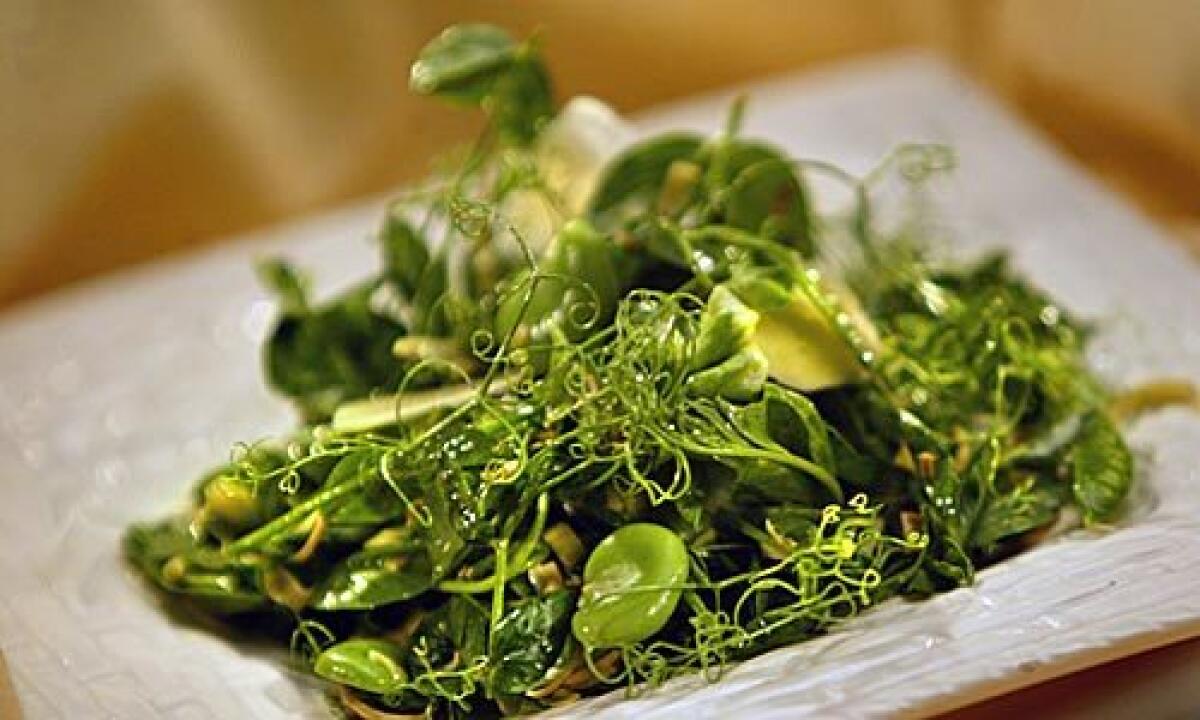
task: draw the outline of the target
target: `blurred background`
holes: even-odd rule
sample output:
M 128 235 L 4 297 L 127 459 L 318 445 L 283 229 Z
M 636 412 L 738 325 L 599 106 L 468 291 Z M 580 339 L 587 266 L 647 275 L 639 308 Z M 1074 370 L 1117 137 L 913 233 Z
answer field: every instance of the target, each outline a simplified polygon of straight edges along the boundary
M 864 0 L 859 1 L 529 0 L 520 3 L 404 0 L 300 3 L 289 0 L 0 0 L 0 308 L 67 283 L 396 186 L 425 173 L 430 157 L 471 133 L 471 115 L 408 94 L 406 69 L 420 46 L 448 23 L 472 18 L 506 25 L 520 36 L 541 28 L 561 98 L 582 92 L 600 95 L 624 112 L 738 81 L 906 46 L 936 50 L 993 90 L 1065 149 L 1180 234 L 1195 234 L 1200 218 L 1200 2 L 1193 0 Z

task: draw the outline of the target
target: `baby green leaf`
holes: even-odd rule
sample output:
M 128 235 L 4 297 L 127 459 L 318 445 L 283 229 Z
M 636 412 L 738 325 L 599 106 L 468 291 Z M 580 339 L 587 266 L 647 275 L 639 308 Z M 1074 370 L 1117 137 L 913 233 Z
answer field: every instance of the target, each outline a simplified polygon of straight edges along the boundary
M 726 221 L 730 225 L 763 235 L 778 242 L 795 248 L 805 255 L 813 254 L 813 246 L 809 228 L 808 205 L 806 195 L 795 174 L 790 162 L 779 159 L 770 159 L 753 164 L 740 172 L 728 190 L 725 208 Z
M 801 394 L 774 384 L 768 384 L 765 390 L 764 402 L 767 406 L 767 424 L 775 440 L 792 452 L 806 452 L 809 457 L 832 475 L 836 475 L 838 470 L 827 424 L 809 398 Z
M 257 269 L 260 282 L 275 295 L 283 314 L 301 314 L 307 311 L 309 283 L 305 277 L 289 264 L 277 259 L 261 262 Z
M 489 93 L 494 82 L 508 66 L 517 52 L 517 45 L 509 34 L 499 27 L 483 24 L 464 24 L 450 27 L 426 45 L 411 68 L 410 86 L 417 93 L 442 96 L 466 102 L 478 103 Z
M 668 133 L 634 145 L 613 159 L 603 172 L 588 204 L 588 215 L 601 230 L 617 226 L 627 218 L 643 215 L 653 208 L 670 166 L 676 161 L 690 159 L 702 145 L 701 138 L 689 133 Z
M 710 295 L 701 316 L 694 349 L 690 363 L 693 369 L 707 368 L 725 360 L 747 346 L 756 328 L 759 315 L 740 301 L 733 293 L 723 286 L 717 285 Z
M 1086 522 L 1098 522 L 1112 519 L 1129 490 L 1133 474 L 1133 458 L 1118 429 L 1109 417 L 1102 412 L 1094 410 L 1083 416 L 1075 444 L 1070 453 L 1072 472 L 1072 491 L 1076 502 L 1083 512 Z
M 389 640 L 358 638 L 344 641 L 326 649 L 317 658 L 314 668 L 316 674 L 331 681 L 371 693 L 381 694 L 396 693 L 403 689 L 407 679 L 402 663 L 403 649 L 400 645 Z
M 718 195 L 729 187 L 732 181 L 745 169 L 755 164 L 769 160 L 787 160 L 786 154 L 769 143 L 727 136 L 721 136 L 705 145 L 699 154 L 701 162 L 708 164 L 704 181 L 710 194 Z
M 423 549 L 414 547 L 400 554 L 393 549 L 381 551 L 366 550 L 351 556 L 336 566 L 328 576 L 315 588 L 310 601 L 312 607 L 322 610 L 365 610 L 410 599 L 426 591 L 434 581 L 428 555 Z
M 699 397 L 719 397 L 734 401 L 748 401 L 758 396 L 767 380 L 768 370 L 767 360 L 761 349 L 749 345 L 716 365 L 692 374 L 688 380 L 688 390 L 690 394 Z
M 403 514 L 405 508 L 394 491 L 387 484 L 380 482 L 364 482 L 379 473 L 380 454 L 376 450 L 367 449 L 353 452 L 340 459 L 327 478 L 323 486 L 331 487 L 347 482 L 363 482 L 365 489 L 331 512 L 328 519 L 332 525 L 350 525 L 371 526 L 380 524 L 396 518 Z
M 597 233 L 587 221 L 578 218 L 563 226 L 553 240 L 540 267 L 548 276 L 538 280 L 526 308 L 525 301 L 527 290 L 523 285 L 505 297 L 498 310 L 496 318 L 498 337 L 505 337 L 518 322 L 528 327 L 532 342 L 545 342 L 557 329 L 574 341 L 586 336 L 593 327 L 602 326 L 612 317 L 621 293 L 621 288 L 618 270 L 619 252 L 609 239 Z
M 1049 488 L 1031 483 L 1027 486 L 1021 486 L 992 500 L 984 509 L 975 523 L 971 544 L 988 552 L 995 548 L 1002 540 L 1025 533 L 1045 525 L 1054 520 L 1062 503 L 1060 495 Z
M 426 243 L 413 226 L 404 218 L 392 213 L 387 217 L 381 235 L 384 263 L 384 272 L 395 284 L 405 298 L 412 299 L 421 284 L 421 279 L 426 271 L 430 258 Z
M 311 420 L 327 418 L 340 403 L 395 384 L 402 373 L 391 351 L 392 343 L 406 331 L 399 322 L 377 311 L 370 302 L 375 283 L 365 283 L 319 307 L 297 306 L 295 298 L 285 297 L 283 310 L 263 350 L 264 370 L 268 381 L 273 388 L 295 400 Z
M 507 694 L 520 694 L 536 686 L 555 662 L 568 630 L 574 602 L 573 592 L 566 590 L 560 590 L 539 598 L 531 598 L 514 604 L 492 630 L 493 658 L 488 683 L 494 691 Z
M 532 143 L 541 128 L 554 114 L 553 92 L 549 75 L 536 55 L 527 52 L 519 55 L 505 72 L 496 79 L 491 95 L 485 103 L 485 107 L 500 133 L 511 143 L 524 146 Z

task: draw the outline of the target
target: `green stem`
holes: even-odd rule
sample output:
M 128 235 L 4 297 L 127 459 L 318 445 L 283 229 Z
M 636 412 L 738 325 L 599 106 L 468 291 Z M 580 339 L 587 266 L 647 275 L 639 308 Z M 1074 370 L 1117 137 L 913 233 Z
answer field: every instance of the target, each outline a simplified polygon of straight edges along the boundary
M 544 493 L 538 497 L 536 513 L 530 532 L 511 557 L 498 557 L 497 572 L 490 576 L 477 580 L 442 580 L 437 586 L 442 592 L 460 594 L 476 594 L 494 590 L 527 569 L 528 563 L 541 538 L 549 512 L 549 497 Z
M 495 656 L 496 634 L 495 630 L 503 618 L 505 582 L 493 582 L 493 590 L 489 629 L 489 654 Z M 495 548 L 496 558 L 496 574 L 500 577 L 506 577 L 508 570 L 507 564 L 508 538 L 503 538 L 496 542 Z
M 230 555 L 260 548 L 306 520 L 309 516 L 318 511 L 326 512 L 346 500 L 370 481 L 373 475 L 366 475 L 359 478 L 323 490 L 272 521 L 232 542 L 223 548 L 223 553 Z

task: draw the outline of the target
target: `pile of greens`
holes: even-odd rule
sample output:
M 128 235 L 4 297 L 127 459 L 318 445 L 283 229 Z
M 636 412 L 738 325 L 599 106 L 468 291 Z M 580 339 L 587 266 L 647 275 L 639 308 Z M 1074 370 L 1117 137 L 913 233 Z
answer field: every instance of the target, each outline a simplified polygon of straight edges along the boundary
M 490 26 L 459 26 L 430 42 L 412 69 L 412 89 L 483 110 L 487 121 L 478 141 L 429 182 L 396 201 L 379 232 L 383 264 L 378 274 L 325 303 L 311 300 L 303 276 L 282 262 L 264 267 L 264 279 L 279 297 L 280 315 L 264 350 L 267 381 L 298 404 L 305 424 L 288 439 L 245 446 L 198 483 L 188 515 L 130 529 L 124 542 L 128 559 L 162 591 L 241 627 L 289 643 L 298 662 L 335 685 L 346 712 L 365 717 L 469 717 L 533 712 L 622 684 L 632 690 L 697 671 L 715 679 L 728 664 L 816 635 L 886 598 L 925 596 L 971 583 L 975 570 L 1026 546 L 1066 516 L 1100 524 L 1117 514 L 1132 482 L 1132 456 L 1107 408 L 1108 396 L 1082 361 L 1086 329 L 1018 277 L 998 255 L 968 265 L 941 263 L 923 248 L 914 224 L 884 235 L 870 216 L 871 178 L 843 178 L 858 200 L 845 216 L 821 217 L 811 207 L 805 173 L 834 170 L 795 161 L 767 143 L 740 137 L 740 103 L 715 138 L 675 132 L 637 142 L 609 160 L 579 204 L 546 171 L 544 139 L 560 116 L 537 48 Z M 913 186 L 947 160 L 940 148 L 909 147 L 896 156 Z M 553 232 L 537 240 L 513 218 L 536 203 Z

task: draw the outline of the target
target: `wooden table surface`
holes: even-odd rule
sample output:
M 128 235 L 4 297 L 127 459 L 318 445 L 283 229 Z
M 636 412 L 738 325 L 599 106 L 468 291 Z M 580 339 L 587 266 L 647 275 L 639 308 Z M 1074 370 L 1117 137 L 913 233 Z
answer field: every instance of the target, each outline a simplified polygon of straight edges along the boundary
M 0 651 L 0 720 L 17 720 L 21 715 L 18 703 L 8 671 L 4 655 Z

